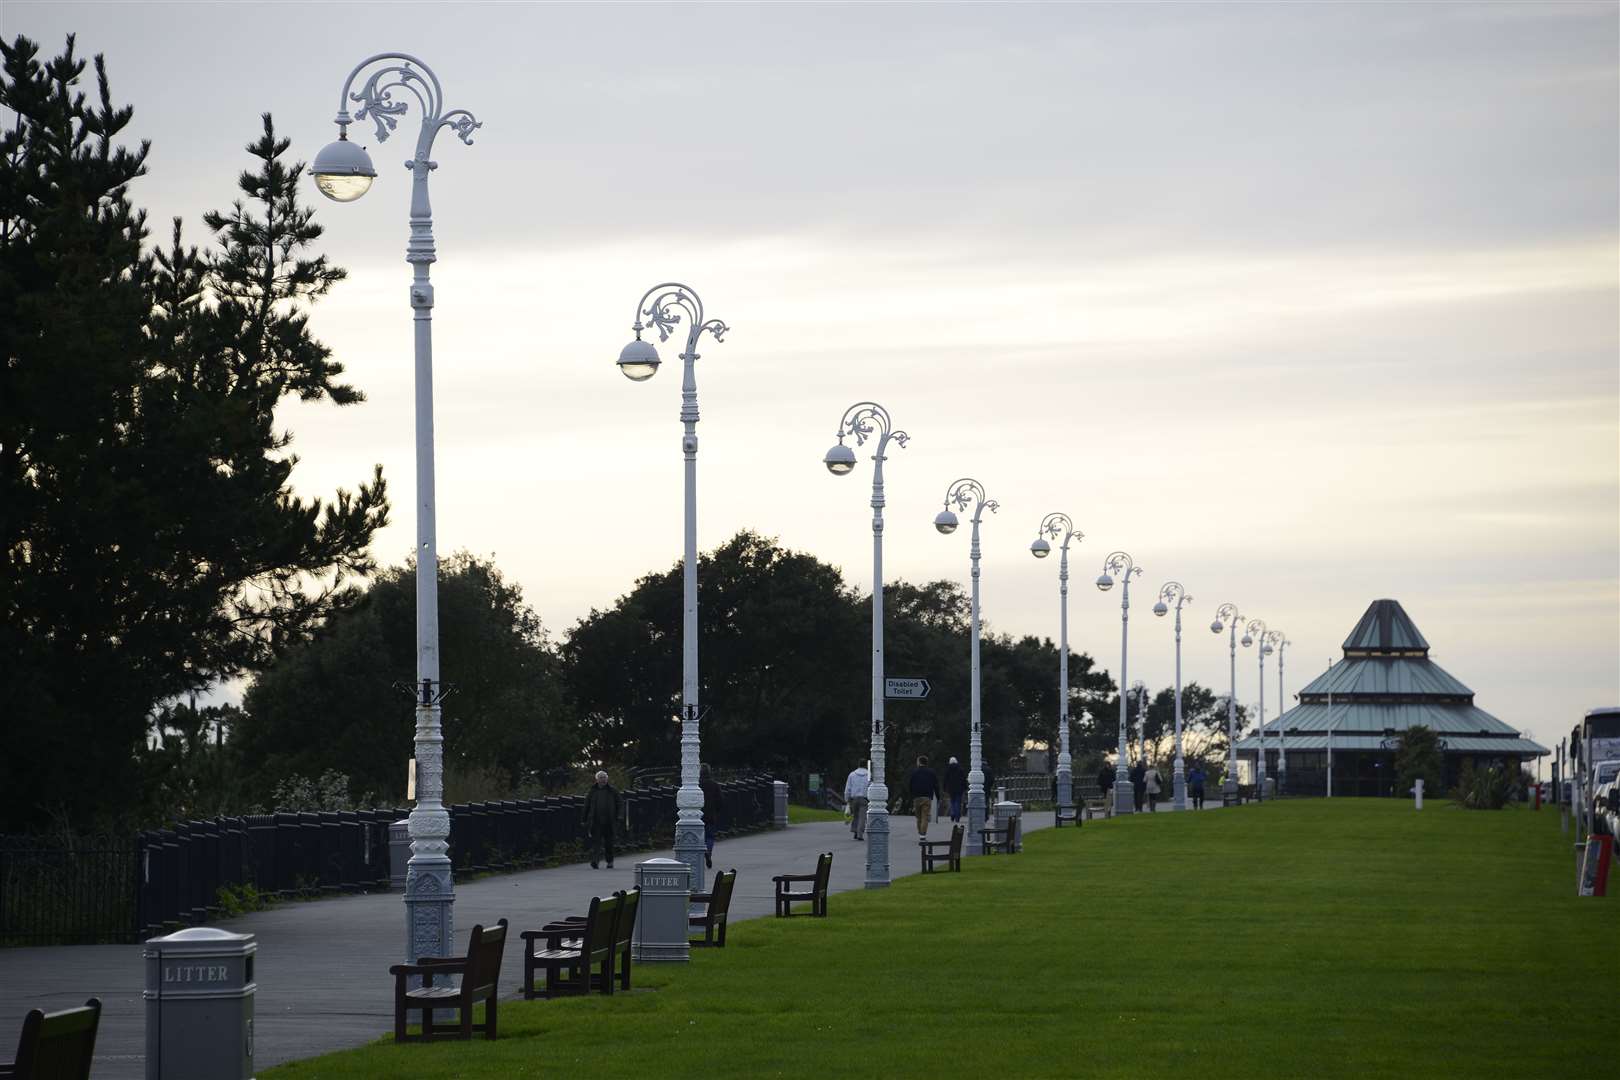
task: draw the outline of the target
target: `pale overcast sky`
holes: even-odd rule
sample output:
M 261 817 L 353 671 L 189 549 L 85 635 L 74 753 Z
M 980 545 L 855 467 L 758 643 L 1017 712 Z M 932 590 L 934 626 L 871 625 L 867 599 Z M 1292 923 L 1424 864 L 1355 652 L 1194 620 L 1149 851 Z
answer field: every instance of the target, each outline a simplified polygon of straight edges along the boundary
M 1131 673 L 1161 687 L 1172 679 L 1171 627 L 1149 615 L 1154 589 L 1173 576 L 1192 592 L 1186 676 L 1225 690 L 1226 646 L 1203 627 L 1226 600 L 1290 635 L 1288 695 L 1322 669 L 1371 599 L 1397 597 L 1481 706 L 1550 745 L 1589 707 L 1620 702 L 1620 28 L 1616 4 L 935 5 L 113 4 L 5 2 L 0 28 L 57 48 L 65 31 L 108 58 L 116 99 L 136 106 L 134 135 L 152 138 L 151 176 L 134 189 L 156 223 L 226 205 L 264 110 L 307 161 L 329 139 L 340 82 L 363 56 L 393 49 L 420 55 L 484 126 L 470 148 L 443 134 L 434 154 L 439 545 L 494 554 L 557 634 L 680 555 L 679 364 L 636 386 L 613 367 L 641 291 L 662 279 L 688 281 L 735 331 L 700 360 L 699 540 L 706 549 L 747 525 L 833 562 L 869 588 L 869 465 L 838 481 L 820 463 L 844 407 L 866 397 L 885 403 L 914 439 L 890 464 L 886 566 L 893 577 L 967 579 L 967 539 L 930 528 L 948 482 L 976 475 L 1003 507 L 984 527 L 984 610 L 992 630 L 1056 636 L 1056 565 L 1026 551 L 1043 513 L 1067 510 L 1083 530 L 1071 600 L 1071 642 L 1118 672 L 1118 598 L 1089 585 L 1110 549 L 1128 549 L 1146 569 L 1133 606 Z M 397 514 L 378 555 L 398 563 L 413 542 L 411 327 L 404 260 L 411 133 L 378 146 L 361 124 L 382 175 L 360 203 L 320 206 L 324 250 L 352 273 L 313 319 L 370 400 L 361 407 L 289 407 L 301 492 L 323 495 L 385 465 Z M 1240 656 L 1240 697 L 1257 698 L 1253 650 Z

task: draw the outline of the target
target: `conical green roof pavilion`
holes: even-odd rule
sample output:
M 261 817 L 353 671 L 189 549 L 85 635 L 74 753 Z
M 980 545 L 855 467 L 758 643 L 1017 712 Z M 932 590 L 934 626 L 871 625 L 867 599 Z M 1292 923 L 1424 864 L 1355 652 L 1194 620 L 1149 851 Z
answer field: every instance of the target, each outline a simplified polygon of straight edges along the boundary
M 1430 659 L 1430 645 L 1397 600 L 1374 600 L 1343 643 L 1344 660 L 1317 677 L 1298 693 L 1298 704 L 1265 724 L 1266 775 L 1278 776 L 1279 733 L 1286 747 L 1289 792 L 1303 795 L 1325 785 L 1326 753 L 1332 740 L 1335 794 L 1386 794 L 1393 782 L 1391 764 L 1400 732 L 1419 724 L 1436 731 L 1442 739 L 1449 787 L 1465 759 L 1479 766 L 1500 761 L 1522 762 L 1550 752 L 1474 703 L 1475 692 Z M 1261 741 L 1251 735 L 1237 743 L 1239 757 L 1254 763 Z

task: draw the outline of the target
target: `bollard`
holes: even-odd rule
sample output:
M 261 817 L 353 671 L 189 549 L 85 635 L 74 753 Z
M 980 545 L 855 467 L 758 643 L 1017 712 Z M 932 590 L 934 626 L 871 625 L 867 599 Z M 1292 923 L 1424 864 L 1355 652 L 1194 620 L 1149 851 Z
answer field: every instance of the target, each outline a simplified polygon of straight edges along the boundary
M 1424 782 L 1421 777 L 1415 780 L 1414 786 L 1411 790 L 1415 798 L 1415 808 L 1420 811 L 1423 807 L 1423 794 Z
M 781 780 L 773 781 L 774 801 L 772 827 L 779 829 L 788 828 L 788 785 Z
M 640 891 L 632 942 L 632 958 L 638 962 L 688 962 L 690 957 L 689 913 L 691 870 L 684 862 L 668 858 L 654 858 L 637 864 L 634 873 L 635 884 Z
M 254 970 L 255 936 L 199 926 L 147 941 L 142 955 L 146 963 L 146 1040 L 145 1073 L 147 1080 L 248 1080 L 253 1074 Z

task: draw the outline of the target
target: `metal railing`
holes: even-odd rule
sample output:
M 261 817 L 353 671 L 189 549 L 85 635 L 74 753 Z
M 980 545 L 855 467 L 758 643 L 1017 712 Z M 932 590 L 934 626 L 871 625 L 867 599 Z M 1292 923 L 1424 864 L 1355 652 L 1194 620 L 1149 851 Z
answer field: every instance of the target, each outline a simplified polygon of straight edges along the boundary
M 9 946 L 54 942 L 75 943 L 121 942 L 127 940 L 135 921 L 135 892 L 138 857 L 136 847 L 126 838 L 94 837 L 64 845 L 62 841 L 23 836 L 0 836 L 0 945 Z
M 173 926 L 214 918 L 264 900 L 387 890 L 390 886 L 389 825 L 409 815 L 406 808 L 261 814 L 177 823 L 168 828 L 142 832 L 133 840 L 95 841 L 65 846 L 30 837 L 0 837 L 0 945 L 135 941 Z M 450 855 L 456 876 L 517 870 L 585 857 L 584 796 L 564 796 L 451 805 Z M 626 850 L 652 846 L 672 829 L 676 816 L 675 785 L 625 789 L 621 845 Z M 723 835 L 770 826 L 774 791 L 769 775 L 720 781 L 723 800 L 719 824 Z

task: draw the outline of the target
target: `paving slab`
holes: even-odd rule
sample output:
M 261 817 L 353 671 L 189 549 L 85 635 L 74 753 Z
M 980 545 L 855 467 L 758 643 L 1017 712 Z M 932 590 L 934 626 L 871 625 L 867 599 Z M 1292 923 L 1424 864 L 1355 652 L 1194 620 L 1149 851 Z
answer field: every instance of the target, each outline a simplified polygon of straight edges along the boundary
M 392 981 L 386 967 L 405 958 L 405 924 L 401 892 L 389 892 L 295 902 L 211 924 L 256 936 L 255 1064 L 260 1068 L 366 1043 L 392 1030 Z M 29 1008 L 50 1010 L 76 1006 L 92 995 L 102 998 L 103 1012 L 93 1075 L 98 1080 L 140 1080 L 145 1077 L 142 945 L 103 945 L 0 949 L 0 1041 L 13 1037 Z M 632 887 L 635 862 L 674 855 L 669 850 L 620 855 L 613 870 L 580 864 L 487 877 L 456 885 L 455 919 L 458 949 L 464 948 L 472 925 L 508 918 L 511 930 L 502 978 L 514 997 L 522 969 L 520 931 L 587 908 L 590 897 Z M 738 869 L 730 922 L 774 914 L 773 875 L 812 871 L 819 852 L 835 853 L 829 887 L 834 894 L 864 888 L 864 848 L 841 822 L 799 824 L 722 841 L 715 850 L 716 869 Z M 891 869 L 896 878 L 920 872 L 911 817 L 891 817 Z M 1052 825 L 1050 811 L 1026 814 L 1026 832 Z M 929 838 L 947 839 L 950 823 L 933 823 Z

